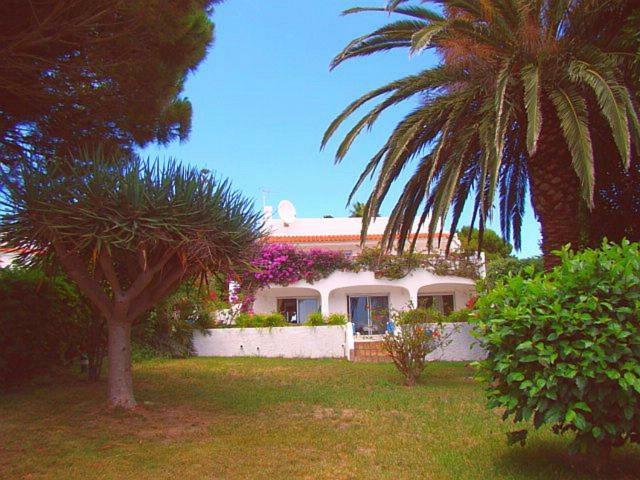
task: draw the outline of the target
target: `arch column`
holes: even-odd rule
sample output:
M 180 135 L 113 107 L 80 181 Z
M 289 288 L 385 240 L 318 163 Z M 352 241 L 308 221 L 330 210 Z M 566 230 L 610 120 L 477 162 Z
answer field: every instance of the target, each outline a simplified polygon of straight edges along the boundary
M 410 301 L 413 309 L 418 307 L 418 292 L 419 288 L 407 288 L 409 292 Z
M 322 290 L 321 289 L 320 294 L 321 312 L 323 316 L 328 316 L 330 312 L 329 311 L 329 291 Z

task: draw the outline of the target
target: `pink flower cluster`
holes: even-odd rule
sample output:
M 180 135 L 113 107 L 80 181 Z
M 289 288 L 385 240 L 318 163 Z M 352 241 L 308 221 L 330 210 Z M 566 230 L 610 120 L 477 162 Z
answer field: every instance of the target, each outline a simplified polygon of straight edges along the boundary
M 287 244 L 265 244 L 257 253 L 251 261 L 251 269 L 247 270 L 240 280 L 241 290 L 244 294 L 243 305 L 247 308 L 254 298 L 254 292 L 263 287 L 272 284 L 285 286 L 303 280 L 311 283 L 325 277 L 338 270 L 348 270 L 350 266 L 349 259 L 341 252 L 318 249 L 306 251 Z
M 348 268 L 349 264 L 348 259 L 340 252 L 316 249 L 308 251 L 301 250 L 291 245 L 283 244 L 266 244 L 252 261 L 253 271 L 253 277 L 262 287 L 270 284 L 287 285 L 302 280 L 311 282 L 327 276 L 334 271 Z

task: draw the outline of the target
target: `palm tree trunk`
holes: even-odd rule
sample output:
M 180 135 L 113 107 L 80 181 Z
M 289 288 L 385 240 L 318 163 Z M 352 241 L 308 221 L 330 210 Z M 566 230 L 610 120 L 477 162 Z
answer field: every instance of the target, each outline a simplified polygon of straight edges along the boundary
M 580 248 L 584 242 L 586 207 L 580 196 L 579 181 L 572 166 L 570 155 L 557 118 L 553 111 L 546 111 L 536 153 L 531 159 L 529 173 L 533 208 L 537 219 L 541 225 L 542 240 L 541 246 L 545 268 L 549 269 L 559 263 L 559 258 L 551 253 L 569 243 L 575 248 Z
M 116 318 L 108 318 L 108 400 L 111 407 L 118 407 L 130 409 L 136 406 L 136 402 L 133 393 L 133 388 L 131 368 L 131 322 L 124 318 Z

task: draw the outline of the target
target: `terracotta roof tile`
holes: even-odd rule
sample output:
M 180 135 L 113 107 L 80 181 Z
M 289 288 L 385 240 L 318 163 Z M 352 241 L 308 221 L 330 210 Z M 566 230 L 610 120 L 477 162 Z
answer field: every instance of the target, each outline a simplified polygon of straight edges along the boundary
M 353 241 L 360 242 L 360 235 L 310 235 L 308 236 L 271 236 L 266 239 L 270 243 L 328 243 Z M 380 241 L 384 237 L 380 234 L 367 235 L 367 241 Z M 418 238 L 428 239 L 428 234 L 426 233 L 419 233 Z M 441 238 L 448 238 L 449 234 L 447 233 L 443 233 Z M 433 237 L 437 239 L 437 235 Z

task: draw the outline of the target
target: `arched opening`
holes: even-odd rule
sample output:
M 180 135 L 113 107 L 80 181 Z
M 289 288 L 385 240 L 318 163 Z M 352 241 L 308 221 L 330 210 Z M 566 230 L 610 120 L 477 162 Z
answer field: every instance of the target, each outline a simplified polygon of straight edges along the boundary
M 273 286 L 257 292 L 254 304 L 254 309 L 255 313 L 281 313 L 289 323 L 302 324 L 306 322 L 311 314 L 315 312 L 319 312 L 321 307 L 321 296 L 319 291 L 313 288 L 299 287 L 287 287 Z
M 444 314 L 448 314 L 461 309 L 465 307 L 475 290 L 473 283 L 469 282 L 457 282 L 441 283 L 422 286 L 418 289 L 417 300 L 417 306 L 420 308 L 432 308 Z

